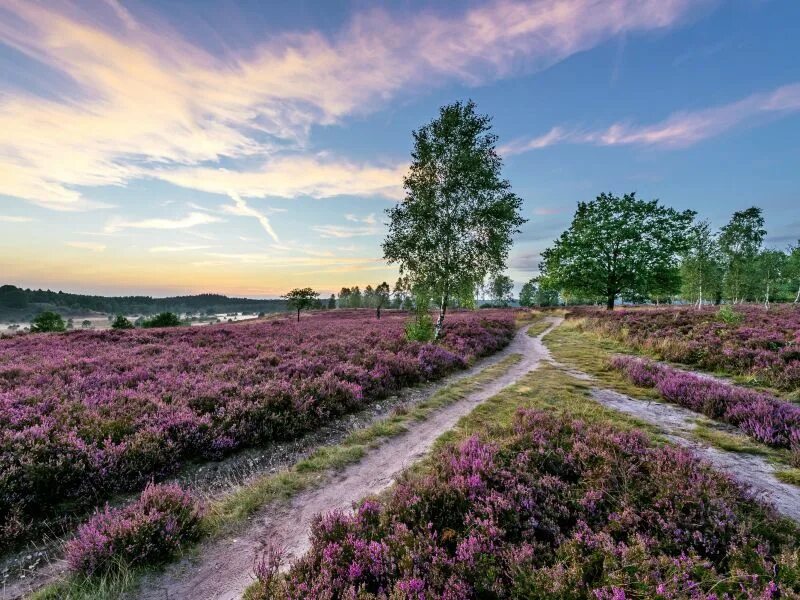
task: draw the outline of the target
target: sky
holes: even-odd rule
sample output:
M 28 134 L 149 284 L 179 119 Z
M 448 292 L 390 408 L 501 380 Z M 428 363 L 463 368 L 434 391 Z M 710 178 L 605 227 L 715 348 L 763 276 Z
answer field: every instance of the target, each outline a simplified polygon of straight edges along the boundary
M 294 287 L 311 286 L 326 295 L 343 287 L 393 281 L 398 271 L 381 260 L 387 208 L 403 199 L 402 178 L 409 164 L 413 131 L 437 116 L 440 105 L 471 98 L 492 119 L 507 177 L 524 203 L 525 223 L 510 252 L 508 272 L 518 286 L 536 274 L 541 251 L 568 225 L 577 203 L 607 192 L 657 199 L 678 209 L 693 209 L 719 227 L 736 211 L 755 205 L 764 209 L 769 246 L 782 248 L 800 238 L 800 4 L 791 0 L 563 0 L 466 2 L 366 1 L 275 2 L 219 0 L 0 0 L 0 283 L 85 293 L 170 295 L 209 292 L 252 297 L 275 297 Z

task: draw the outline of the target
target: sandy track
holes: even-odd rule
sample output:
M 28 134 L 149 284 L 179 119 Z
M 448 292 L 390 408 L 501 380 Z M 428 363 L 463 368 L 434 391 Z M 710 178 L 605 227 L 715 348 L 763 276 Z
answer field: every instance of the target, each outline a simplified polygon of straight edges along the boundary
M 549 353 L 540 340 L 546 332 L 534 339 L 526 334 L 527 326 L 518 331 L 507 352 L 519 353 L 524 357 L 502 375 L 465 398 L 436 412 L 424 421 L 411 424 L 407 432 L 386 442 L 370 452 L 360 461 L 335 474 L 324 486 L 298 494 L 288 502 L 277 505 L 270 505 L 252 519 L 246 530 L 237 537 L 215 540 L 201 547 L 198 560 L 187 559 L 167 568 L 164 573 L 144 579 L 135 597 L 144 600 L 230 600 L 238 598 L 252 581 L 253 562 L 266 542 L 285 548 L 289 559 L 299 557 L 308 549 L 310 524 L 315 515 L 337 509 L 349 510 L 353 503 L 364 497 L 385 490 L 403 470 L 426 454 L 440 435 L 454 426 L 459 419 L 504 388 L 515 383 L 549 357 Z M 551 324 L 550 330 L 561 322 L 561 318 L 548 318 Z
M 800 523 L 800 487 L 781 482 L 775 475 L 776 468 L 764 457 L 752 454 L 725 451 L 705 444 L 692 437 L 692 430 L 696 428 L 698 419 L 703 416 L 679 406 L 660 402 L 636 399 L 617 392 L 605 389 L 592 388 L 592 398 L 607 407 L 632 415 L 641 420 L 657 426 L 663 431 L 671 442 L 691 449 L 693 453 L 729 475 L 752 491 L 759 499 L 773 504 L 780 513 Z

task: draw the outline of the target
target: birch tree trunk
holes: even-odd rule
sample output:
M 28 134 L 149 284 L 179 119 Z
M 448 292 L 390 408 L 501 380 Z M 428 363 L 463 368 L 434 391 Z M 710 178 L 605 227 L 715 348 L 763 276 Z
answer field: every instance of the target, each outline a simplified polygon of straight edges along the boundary
M 794 303 L 798 303 L 800 300 L 800 288 L 799 286 L 798 291 L 796 297 L 794 301 Z
M 442 329 L 446 311 L 448 296 L 442 296 L 440 308 L 439 316 L 436 323 L 435 329 L 434 340 L 438 340 Z

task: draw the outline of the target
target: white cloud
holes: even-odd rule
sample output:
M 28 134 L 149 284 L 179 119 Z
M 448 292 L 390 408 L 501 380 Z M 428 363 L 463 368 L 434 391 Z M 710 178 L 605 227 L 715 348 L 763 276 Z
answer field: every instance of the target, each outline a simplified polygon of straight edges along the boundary
M 105 233 L 113 233 L 125 229 L 143 229 L 166 230 L 188 229 L 196 226 L 220 222 L 223 220 L 220 218 L 206 213 L 192 212 L 183 217 L 178 219 L 152 218 L 140 220 L 130 220 L 119 217 L 113 218 L 108 221 L 104 229 Z
M 500 152 L 507 155 L 517 154 L 561 143 L 579 143 L 603 146 L 633 145 L 678 148 L 686 147 L 728 131 L 736 127 L 800 111 L 800 83 L 793 83 L 765 93 L 756 93 L 736 102 L 700 110 L 679 112 L 658 123 L 650 125 L 636 125 L 620 122 L 601 130 L 592 131 L 568 130 L 561 127 L 554 127 L 547 134 L 529 139 L 521 138 L 501 147 Z
M 34 221 L 34 219 L 30 217 L 22 216 L 18 216 L 0 215 L 0 222 L 11 223 L 25 223 Z
M 378 224 L 374 213 L 372 213 L 362 218 L 352 214 L 346 214 L 345 219 L 352 222 L 362 223 L 370 225 Z
M 335 238 L 342 239 L 356 237 L 377 235 L 382 232 L 381 228 L 374 226 L 359 227 L 353 226 L 322 225 L 320 226 L 312 226 L 311 229 L 316 232 L 320 233 L 322 237 L 329 238 Z
M 173 253 L 188 252 L 208 249 L 212 246 L 202 245 L 176 245 L 172 246 L 157 246 L 149 248 L 149 252 L 154 253 Z
M 87 250 L 93 252 L 103 252 L 106 248 L 105 244 L 91 242 L 77 241 L 67 242 L 66 245 L 70 247 L 80 249 Z
M 224 205 L 220 208 L 229 214 L 240 216 L 253 217 L 259 222 L 261 226 L 266 232 L 276 243 L 280 241 L 270 222 L 266 215 L 249 206 L 237 193 L 231 191 L 230 196 L 234 203 L 233 205 Z
M 372 112 L 399 95 L 455 81 L 477 84 L 520 72 L 541 69 L 621 34 L 673 27 L 714 0 L 544 0 L 534 2 L 499 0 L 449 16 L 431 9 L 404 16 L 373 10 L 357 14 L 339 31 L 329 36 L 315 30 L 274 36 L 254 47 L 214 55 L 168 26 L 143 21 L 116 0 L 79 6 L 68 3 L 4 0 L 0 22 L 0 42 L 57 71 L 71 85 L 60 90 L 50 82 L 46 96 L 10 88 L 0 100 L 0 192 L 56 210 L 83 210 L 107 205 L 85 198 L 83 187 L 123 185 L 136 178 L 155 176 L 197 189 L 216 187 L 244 196 L 370 194 L 397 197 L 399 182 L 390 180 L 396 170 L 365 166 L 341 170 L 330 184 L 324 168 L 308 183 L 301 167 L 295 180 L 276 172 L 272 161 L 259 171 L 230 174 L 197 166 L 225 158 L 230 165 L 245 157 L 270 158 L 279 148 L 304 146 L 311 126 L 334 124 L 351 115 Z

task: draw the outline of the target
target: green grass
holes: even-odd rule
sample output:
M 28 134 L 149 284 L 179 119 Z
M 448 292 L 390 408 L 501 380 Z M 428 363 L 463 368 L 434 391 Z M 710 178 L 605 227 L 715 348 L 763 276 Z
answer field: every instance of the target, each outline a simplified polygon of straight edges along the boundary
M 579 321 L 567 321 L 546 336 L 544 341 L 555 359 L 594 376 L 604 386 L 635 398 L 644 398 L 654 400 L 663 400 L 655 389 L 639 387 L 631 383 L 620 373 L 609 366 L 611 355 L 623 353 L 632 354 L 629 349 L 620 343 L 583 330 Z M 693 433 L 694 437 L 715 447 L 727 451 L 762 455 L 783 468 L 789 464 L 790 456 L 788 451 L 768 447 L 753 440 L 742 434 L 723 431 L 714 427 L 714 423 L 698 413 L 698 424 Z
M 782 482 L 794 485 L 800 486 L 800 468 L 789 468 L 785 469 L 781 469 L 775 473 L 776 477 Z
M 209 506 L 203 522 L 204 538 L 212 539 L 233 531 L 264 506 L 272 502 L 287 499 L 302 491 L 324 483 L 328 475 L 360 460 L 372 448 L 389 439 L 405 432 L 411 422 L 424 420 L 435 411 L 460 400 L 503 374 L 523 357 L 518 354 L 512 354 L 473 375 L 461 379 L 437 391 L 425 400 L 408 409 L 400 409 L 390 416 L 351 433 L 341 443 L 321 447 L 286 471 L 261 477 L 235 490 Z M 103 576 L 88 578 L 73 576 L 46 586 L 31 596 L 31 600 L 109 600 L 117 598 L 134 587 L 142 576 L 153 568 L 128 569 L 125 565 Z
M 571 419 L 581 419 L 590 423 L 608 423 L 624 430 L 636 429 L 645 431 L 657 444 L 665 442 L 654 427 L 638 419 L 604 407 L 593 400 L 590 395 L 591 386 L 550 365 L 542 363 L 539 368 L 525 375 L 519 382 L 504 389 L 462 417 L 453 429 L 449 430 L 438 437 L 430 454 L 425 458 L 409 467 L 406 472 L 410 476 L 419 476 L 429 470 L 438 450 L 445 444 L 456 443 L 474 434 L 490 440 L 506 433 L 513 423 L 516 412 L 521 408 L 540 409 Z M 260 583 L 256 582 L 245 592 L 244 599 L 259 599 Z
M 527 330 L 527 334 L 532 337 L 537 337 L 546 331 L 551 325 L 551 323 L 547 321 L 543 317 L 533 323 Z

